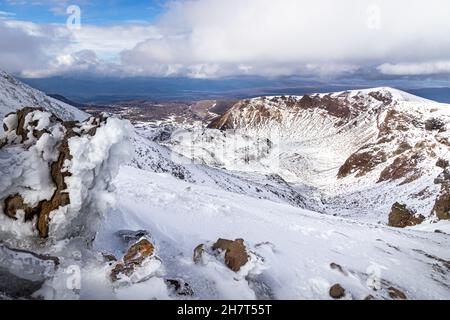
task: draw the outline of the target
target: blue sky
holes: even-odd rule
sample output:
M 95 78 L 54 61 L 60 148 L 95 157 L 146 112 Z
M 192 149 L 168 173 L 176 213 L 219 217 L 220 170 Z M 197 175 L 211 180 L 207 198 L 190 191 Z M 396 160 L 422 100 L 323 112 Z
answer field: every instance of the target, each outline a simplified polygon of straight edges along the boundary
M 165 0 L 135 0 L 131 1 L 119 0 L 108 0 L 98 1 L 76 0 L 67 1 L 49 0 L 0 0 L 0 11 L 8 13 L 16 19 L 38 23 L 65 23 L 67 16 L 65 10 L 70 5 L 78 5 L 82 11 L 82 18 L 84 23 L 96 25 L 108 25 L 120 23 L 139 22 L 152 23 L 155 18 L 159 16 L 164 9 Z

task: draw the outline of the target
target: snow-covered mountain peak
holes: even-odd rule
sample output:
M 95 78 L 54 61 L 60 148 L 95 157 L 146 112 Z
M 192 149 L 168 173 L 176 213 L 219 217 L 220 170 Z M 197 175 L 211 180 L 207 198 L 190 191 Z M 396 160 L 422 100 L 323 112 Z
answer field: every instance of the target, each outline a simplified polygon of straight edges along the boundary
M 450 106 L 421 98 L 393 88 L 382 87 L 371 89 L 293 96 L 264 97 L 239 101 L 222 116 L 213 120 L 206 130 L 190 133 L 189 140 L 181 131 L 172 136 L 171 147 L 178 152 L 201 160 L 206 163 L 238 171 L 253 171 L 278 174 L 291 183 L 307 185 L 339 198 L 341 203 L 346 201 L 382 207 L 379 198 L 383 198 L 386 202 L 382 210 L 386 214 L 393 203 L 402 200 L 429 216 L 440 187 L 431 183 L 442 171 L 442 167 L 437 165 L 450 160 Z M 239 145 L 236 152 L 218 152 L 218 146 L 233 146 L 240 140 L 252 145 Z M 242 150 L 265 150 L 257 154 L 242 154 Z M 398 192 L 398 185 L 407 185 L 410 190 Z M 265 140 L 270 141 L 268 151 L 260 146 Z M 242 166 L 242 159 L 248 159 L 248 165 Z M 208 150 L 215 150 L 213 155 Z

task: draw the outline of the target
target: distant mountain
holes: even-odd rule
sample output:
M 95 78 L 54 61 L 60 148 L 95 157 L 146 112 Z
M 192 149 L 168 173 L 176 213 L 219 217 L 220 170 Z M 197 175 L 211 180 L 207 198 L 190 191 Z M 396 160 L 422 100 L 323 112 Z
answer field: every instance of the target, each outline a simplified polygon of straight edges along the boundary
M 161 102 L 189 102 L 201 100 L 238 99 L 275 95 L 298 95 L 339 91 L 382 86 L 388 85 L 403 89 L 408 92 L 436 101 L 450 103 L 450 88 L 441 88 L 419 89 L 420 83 L 392 83 L 379 81 L 371 82 L 356 82 L 345 80 L 329 83 L 296 77 L 276 78 L 247 77 L 212 79 L 197 79 L 170 77 L 164 78 L 138 77 L 132 78 L 52 77 L 53 78 L 30 79 L 20 79 L 24 82 L 44 92 L 61 95 L 70 100 L 82 103 L 107 104 L 119 101 L 132 100 L 149 100 Z M 415 89 L 410 89 L 413 85 Z
M 48 94 L 48 96 L 57 100 L 63 102 L 67 104 L 75 107 L 79 109 L 86 107 L 86 105 L 81 103 L 75 102 L 61 95 L 57 94 Z
M 371 89 L 299 96 L 264 97 L 239 101 L 225 114 L 211 122 L 208 129 L 195 130 L 188 133 L 180 131 L 172 135 L 170 144 L 173 150 L 208 164 L 237 171 L 260 172 L 278 174 L 293 184 L 310 186 L 322 194 L 323 212 L 340 212 L 346 215 L 370 214 L 374 220 L 379 219 L 386 221 L 388 213 L 395 202 L 406 203 L 424 216 L 431 217 L 441 186 L 433 182 L 448 164 L 450 159 L 450 106 L 421 98 L 392 88 Z M 220 146 L 235 146 L 234 152 L 222 150 Z

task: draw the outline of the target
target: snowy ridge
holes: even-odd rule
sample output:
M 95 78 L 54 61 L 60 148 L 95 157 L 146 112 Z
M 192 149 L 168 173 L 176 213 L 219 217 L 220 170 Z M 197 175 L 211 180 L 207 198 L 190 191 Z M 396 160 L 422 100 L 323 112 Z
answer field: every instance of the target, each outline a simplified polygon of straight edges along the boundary
M 210 165 L 234 171 L 257 172 L 265 174 L 276 173 L 292 184 L 309 186 L 322 192 L 325 212 L 334 213 L 342 208 L 349 208 L 340 213 L 353 216 L 352 211 L 361 215 L 368 215 L 373 220 L 384 220 L 392 204 L 397 201 L 406 202 L 425 216 L 429 216 L 439 190 L 432 182 L 443 170 L 436 165 L 439 159 L 449 159 L 450 106 L 425 99 L 392 88 L 375 88 L 371 89 L 293 97 L 263 97 L 240 101 L 223 116 L 213 121 L 208 129 L 181 129 L 175 132 L 167 144 L 172 150 Z M 270 141 L 266 151 L 261 153 L 261 143 L 265 138 Z M 221 152 L 221 146 L 232 147 L 230 152 Z M 440 128 L 427 128 L 436 121 Z M 416 159 L 416 163 L 408 164 L 409 159 Z M 417 199 L 419 194 L 426 194 L 421 199 Z M 400 177 L 394 173 L 404 171 Z M 407 187 L 408 193 L 403 192 Z
M 25 107 L 40 107 L 54 114 L 64 120 L 82 120 L 87 119 L 88 115 L 74 107 L 52 98 L 37 90 L 32 88 L 16 79 L 7 73 L 0 70 L 0 119 L 3 119 L 5 115 L 9 113 Z

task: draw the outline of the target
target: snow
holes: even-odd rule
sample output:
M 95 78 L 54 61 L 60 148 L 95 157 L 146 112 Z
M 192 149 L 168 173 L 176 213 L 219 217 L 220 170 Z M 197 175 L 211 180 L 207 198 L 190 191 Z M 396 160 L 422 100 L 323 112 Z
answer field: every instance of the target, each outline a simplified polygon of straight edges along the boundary
M 162 143 L 172 150 L 199 163 L 226 170 L 240 176 L 277 174 L 299 190 L 306 191 L 305 198 L 312 199 L 318 194 L 319 201 L 309 208 L 330 214 L 363 218 L 368 222 L 387 221 L 387 215 L 393 203 L 398 202 L 408 203 L 424 216 L 429 217 L 440 187 L 432 182 L 442 170 L 435 165 L 439 158 L 449 159 L 449 131 L 437 132 L 424 130 L 425 122 L 435 117 L 450 125 L 450 106 L 414 96 L 396 89 L 382 87 L 378 88 L 332 93 L 334 98 L 350 106 L 353 113 L 350 120 L 336 117 L 319 108 L 304 110 L 290 107 L 285 100 L 265 97 L 252 99 L 246 104 L 238 103 L 229 111 L 234 129 L 222 131 L 196 127 L 175 129 L 169 140 Z M 426 153 L 418 168 L 423 173 L 420 178 L 402 187 L 404 192 L 396 192 L 401 181 L 378 182 L 381 172 L 396 160 L 396 150 L 403 141 L 415 148 L 421 144 L 427 144 L 432 151 Z M 338 170 L 352 154 L 361 150 L 373 152 L 378 145 L 388 156 L 385 162 L 377 166 L 363 177 L 359 178 L 352 174 L 338 180 Z M 390 142 L 379 144 L 380 129 L 388 112 L 396 112 L 405 117 L 405 130 L 395 130 Z M 371 95 L 375 94 L 393 100 L 386 105 Z M 426 190 L 426 199 L 419 199 L 416 195 Z M 271 116 L 261 118 L 260 107 Z M 299 101 L 302 97 L 290 97 Z M 323 97 L 329 94 L 313 95 Z M 271 143 L 264 143 L 268 139 Z
M 334 184 L 338 167 L 347 156 L 375 138 L 378 119 L 371 113 L 381 105 L 368 97 L 366 105 L 355 118 L 359 125 L 352 127 L 335 126 L 339 119 L 325 116 L 322 110 L 305 110 L 296 115 L 283 104 L 269 104 L 271 112 L 282 112 L 282 123 L 263 122 L 255 128 L 244 122 L 242 131 L 222 132 L 195 127 L 184 127 L 174 132 L 170 140 L 163 140 L 164 128 L 142 124 L 134 128 L 126 121 L 110 118 L 100 124 L 92 136 L 85 133 L 97 125 L 92 117 L 74 130 L 81 135 L 68 139 L 71 157 L 63 166 L 71 175 L 65 179 L 71 203 L 51 213 L 50 239 L 36 240 L 35 220 L 23 224 L 23 212 L 18 212 L 18 220 L 12 220 L 0 211 L 0 240 L 6 244 L 59 258 L 59 267 L 42 270 L 42 259 L 32 258 L 39 262 L 28 267 L 23 263 L 30 255 L 24 252 L 11 257 L 9 249 L 0 245 L 0 269 L 5 267 L 18 277 L 43 280 L 43 286 L 31 297 L 48 299 L 330 299 L 329 288 L 338 282 L 346 291 L 345 299 L 363 299 L 369 295 L 379 299 L 392 299 L 387 288 L 394 287 L 404 292 L 409 299 L 450 299 L 450 279 L 448 271 L 450 222 L 428 220 L 422 225 L 403 229 L 387 228 L 385 207 L 402 193 L 411 194 L 426 187 L 435 193 L 433 179 L 438 170 L 430 159 L 426 164 L 430 172 L 413 184 L 402 186 L 387 183 L 375 184 L 376 170 L 364 180 L 349 176 L 339 184 Z M 6 133 L 7 146 L 0 149 L 0 199 L 16 193 L 22 195 L 27 204 L 33 205 L 52 196 L 55 189 L 48 166 L 58 158 L 58 147 L 67 129 L 44 112 L 36 111 L 27 115 L 25 127 L 48 130 L 38 138 L 29 133 L 24 146 L 13 130 Z M 120 261 L 129 248 L 120 237 L 124 230 L 145 230 L 155 248 L 154 255 L 147 258 L 128 275 L 112 282 L 111 273 L 116 263 L 105 260 L 104 254 L 112 254 Z M 209 248 L 218 238 L 233 239 L 243 238 L 250 260 L 235 273 L 226 266 L 223 254 L 206 250 L 199 265 L 193 262 L 193 251 L 200 243 Z M 378 88 L 397 99 L 394 107 L 426 119 L 430 116 L 447 117 L 449 112 L 441 105 L 426 102 L 388 88 Z M 167 279 L 178 279 L 189 284 L 194 295 L 180 296 L 166 284 Z M 0 84 L 14 85 L 23 95 L 30 90 L 1 73 Z M 414 128 L 405 136 L 413 143 L 429 136 Z M 430 202 L 408 199 L 408 204 L 429 210 Z M 76 116 L 66 105 L 55 111 L 68 118 Z M 17 125 L 17 117 L 10 115 L 4 122 L 10 129 Z M 225 153 L 219 147 L 233 141 L 231 152 Z M 11 92 L 9 88 L 1 91 L 0 99 Z M 445 155 L 445 148 L 437 149 L 437 156 Z M 346 210 L 355 201 L 359 206 Z M 363 90 L 350 95 L 366 95 Z M 249 119 L 255 120 L 253 113 L 248 112 Z M 321 212 L 334 213 L 336 217 Z M 281 153 L 281 161 L 275 162 Z
M 12 76 L 0 70 L 0 119 L 2 119 L 9 113 L 25 107 L 40 107 L 54 114 L 64 120 L 77 120 L 81 121 L 87 118 L 89 115 L 81 111 L 76 108 L 46 95 L 41 91 L 34 89 L 12 77 Z
M 132 153 L 128 140 L 133 134 L 133 129 L 129 123 L 115 118 L 108 118 L 106 124 L 97 129 L 96 134 L 92 137 L 88 135 L 70 138 L 68 142 L 72 159 L 66 162 L 65 166 L 71 175 L 65 179 L 70 199 L 70 204 L 54 212 L 51 218 L 52 222 L 50 233 L 57 238 L 61 238 L 69 232 L 68 227 L 71 231 L 77 226 L 81 227 L 85 224 L 91 224 L 88 219 L 94 219 L 95 213 L 105 213 L 114 203 L 113 189 L 111 183 L 113 178 L 118 172 L 121 163 L 128 161 Z M 80 217 L 82 221 L 74 221 Z M 82 211 L 84 215 L 79 216 Z
M 436 276 L 433 265 L 441 263 L 423 253 L 445 260 L 450 259 L 450 251 L 446 245 L 449 235 L 412 230 L 400 230 L 374 224 L 323 215 L 291 206 L 179 181 L 170 175 L 153 173 L 123 166 L 116 182 L 118 189 L 118 203 L 115 218 L 102 225 L 95 245 L 97 249 L 109 249 L 109 235 L 121 228 L 148 230 L 160 246 L 160 255 L 169 277 L 183 277 L 190 285 L 198 298 L 221 298 L 244 299 L 268 296 L 280 299 L 329 299 L 328 290 L 333 283 L 339 283 L 356 299 L 362 299 L 369 294 L 382 299 L 389 299 L 386 289 L 386 284 L 392 285 L 405 292 L 409 299 L 448 299 L 450 280 L 446 274 Z M 249 248 L 263 258 L 265 267 L 261 274 L 249 282 L 234 274 L 215 258 L 208 258 L 206 265 L 195 265 L 192 261 L 193 250 L 198 244 L 213 241 L 220 237 L 229 239 L 244 238 Z M 379 272 L 382 280 L 381 289 L 375 292 L 365 283 L 371 281 L 370 274 Z M 341 265 L 348 275 L 344 275 L 329 267 L 332 262 Z M 262 292 L 254 288 L 270 288 Z
M 113 118 L 108 118 L 106 123 L 98 127 L 94 136 L 87 134 L 72 137 L 68 141 L 71 156 L 71 160 L 66 160 L 63 170 L 69 172 L 71 176 L 64 178 L 71 203 L 50 213 L 50 236 L 55 239 L 63 239 L 69 234 L 76 233 L 77 228 L 84 229 L 92 228 L 96 219 L 110 207 L 114 202 L 113 188 L 111 184 L 113 178 L 118 172 L 120 164 L 129 160 L 132 150 L 128 141 L 135 132 L 129 122 Z M 14 143 L 0 149 L 0 170 L 2 177 L 0 181 L 0 199 L 2 199 L 2 208 L 0 208 L 0 239 L 6 241 L 16 241 L 23 242 L 25 237 L 32 237 L 35 232 L 35 221 L 23 223 L 23 218 L 14 220 L 6 216 L 3 211 L 3 200 L 10 196 L 20 195 L 28 206 L 36 207 L 40 201 L 51 199 L 56 189 L 50 173 L 51 166 L 58 158 L 59 154 L 58 147 L 62 142 L 66 129 L 57 121 L 50 121 L 50 114 L 42 111 L 34 111 L 26 114 L 24 126 L 29 132 L 26 140 L 19 144 L 20 139 L 16 139 L 15 128 L 11 127 L 1 138 Z M 34 129 L 47 130 L 38 140 L 32 133 Z M 7 118 L 9 125 L 18 123 L 11 116 Z M 32 121 L 37 121 L 37 125 L 31 125 Z

